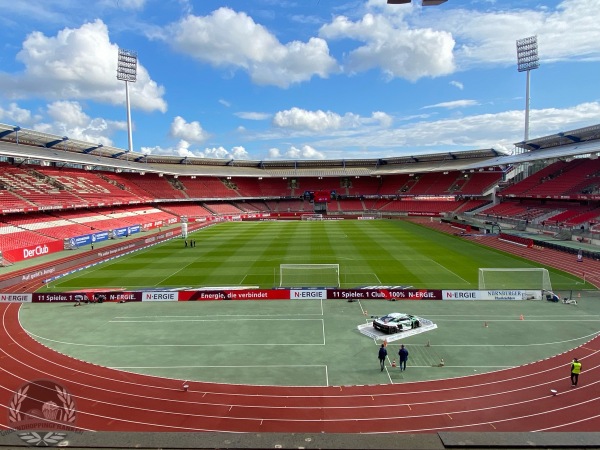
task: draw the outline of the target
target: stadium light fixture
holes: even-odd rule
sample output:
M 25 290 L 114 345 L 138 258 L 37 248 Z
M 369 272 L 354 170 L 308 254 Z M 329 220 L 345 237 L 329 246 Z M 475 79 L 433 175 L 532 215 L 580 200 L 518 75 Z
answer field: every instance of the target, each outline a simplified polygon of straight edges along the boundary
M 126 95 L 127 124 L 128 128 L 128 148 L 129 152 L 133 151 L 132 137 L 131 116 L 130 105 L 129 90 L 128 86 L 130 82 L 135 82 L 137 77 L 137 53 L 132 51 L 119 48 L 118 52 L 118 56 L 117 79 L 121 81 L 125 81 Z
M 524 141 L 529 140 L 529 119 L 530 97 L 530 71 L 539 68 L 539 60 L 538 53 L 537 36 L 531 36 L 516 41 L 517 52 L 518 72 L 527 72 L 526 83 L 526 95 L 525 122 Z

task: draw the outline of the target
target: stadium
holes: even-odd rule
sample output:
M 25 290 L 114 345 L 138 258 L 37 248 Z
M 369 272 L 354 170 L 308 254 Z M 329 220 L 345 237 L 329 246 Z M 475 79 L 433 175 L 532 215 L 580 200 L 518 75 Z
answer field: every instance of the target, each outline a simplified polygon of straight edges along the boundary
M 128 149 L 42 131 L 18 123 L 0 125 L 0 405 L 7 410 L 0 421 L 0 448 L 59 446 L 78 448 L 420 448 L 599 448 L 600 356 L 598 323 L 600 312 L 600 124 L 528 138 L 514 143 L 513 149 L 478 148 L 377 158 L 245 159 L 164 155 L 138 151 Z M 400 344 L 409 351 L 407 370 L 400 371 Z M 423 1 L 424 6 L 444 4 L 444 0 Z M 571 373 L 581 361 L 581 379 Z M 380 348 L 388 352 L 380 364 L 377 358 Z
M 399 419 L 410 433 L 443 433 L 445 443 L 484 431 L 593 431 L 599 419 L 586 408 L 580 417 L 574 405 L 599 401 L 589 390 L 596 383 L 597 289 L 599 268 L 594 227 L 600 210 L 595 192 L 599 125 L 515 144 L 524 152 L 506 156 L 489 149 L 388 160 L 276 162 L 249 161 L 229 166 L 220 161 L 148 157 L 2 125 L 2 241 L 3 370 L 9 375 L 4 388 L 17 389 L 26 377 L 59 378 L 78 400 L 78 426 L 97 431 L 202 432 L 337 433 L 397 433 Z M 366 339 L 351 328 L 394 310 L 398 302 L 445 327 L 437 301 L 458 298 L 446 312 L 454 311 L 470 322 L 453 322 L 471 339 L 483 339 L 479 332 L 498 332 L 484 352 L 469 350 L 473 359 L 458 360 L 442 343 L 456 335 L 391 336 L 408 345 L 421 372 L 410 390 L 389 361 L 389 379 L 364 378 L 355 367 L 373 364 L 361 354 L 347 364 L 343 346 L 381 343 L 377 336 Z M 490 349 L 534 340 L 521 325 L 531 323 L 544 342 L 553 342 L 540 353 L 527 348 L 507 366 L 493 363 L 509 356 Z M 583 357 L 587 389 L 554 393 L 573 354 Z M 199 325 L 180 321 L 182 315 L 205 328 L 196 338 L 222 341 L 201 349 L 164 335 L 160 318 L 190 337 Z M 277 367 L 259 354 L 279 351 L 273 344 L 300 348 Z M 106 322 L 138 322 L 138 328 L 125 332 L 107 326 L 99 333 L 83 332 Z M 209 361 L 215 346 L 226 356 L 227 364 L 193 365 L 196 359 Z M 341 348 L 313 349 L 326 335 L 342 344 Z M 465 301 L 489 292 L 515 301 Z M 158 346 L 138 359 L 130 352 L 154 340 Z M 244 299 L 234 307 L 199 310 L 205 305 Z M 75 315 L 82 323 L 67 340 L 63 332 Z M 330 310 L 348 310 L 349 317 L 324 322 Z M 265 308 L 252 299 L 293 299 Z M 136 399 L 137 420 L 128 420 L 129 396 Z M 455 411 L 460 398 L 469 399 L 469 413 Z M 221 348 L 244 345 L 248 358 Z M 278 317 L 287 315 L 301 326 L 281 326 Z M 148 312 L 123 310 L 141 300 Z M 91 381 L 66 382 L 73 371 Z M 91 384 L 100 388 L 96 397 L 81 392 Z M 192 305 L 176 312 L 167 300 Z M 220 332 L 230 322 L 242 335 Z M 420 405 L 421 413 L 397 413 L 400 406 L 408 412 Z M 437 392 L 435 400 L 423 400 L 429 390 Z M 175 402 L 175 410 L 152 402 Z M 348 407 L 361 409 L 360 418 L 348 412 Z M 473 368 L 480 364 L 482 373 L 474 379 Z M 535 302 L 523 298 L 523 292 L 537 296 Z M 490 410 L 490 416 L 481 422 L 482 410 Z M 418 251 L 404 243 L 418 241 Z M 187 413 L 181 404 L 197 405 Z M 117 345 L 98 345 L 115 338 Z M 63 308 L 81 302 L 82 309 Z M 478 395 L 486 406 L 475 407 Z M 246 411 L 229 414 L 234 406 Z M 86 403 L 105 404 L 99 410 Z M 177 417 L 180 406 L 187 420 Z M 546 302 L 555 295 L 561 302 Z M 109 302 L 121 309 L 108 310 Z

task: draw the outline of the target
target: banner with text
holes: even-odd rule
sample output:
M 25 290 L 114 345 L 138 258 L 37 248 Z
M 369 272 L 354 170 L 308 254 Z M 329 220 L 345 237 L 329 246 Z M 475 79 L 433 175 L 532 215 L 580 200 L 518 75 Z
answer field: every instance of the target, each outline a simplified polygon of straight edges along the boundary
M 542 300 L 542 290 L 443 290 L 443 299 L 446 300 Z

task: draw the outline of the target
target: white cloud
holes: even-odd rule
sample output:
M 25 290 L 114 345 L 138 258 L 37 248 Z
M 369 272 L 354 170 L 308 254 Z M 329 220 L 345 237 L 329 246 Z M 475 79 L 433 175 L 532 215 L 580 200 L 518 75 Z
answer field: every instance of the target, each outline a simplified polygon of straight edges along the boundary
M 273 125 L 282 128 L 287 128 L 297 130 L 324 131 L 338 129 L 342 124 L 342 117 L 338 114 L 328 111 L 309 111 L 296 107 L 290 108 L 292 109 L 277 112 L 273 118 Z
M 285 158 L 292 159 L 316 159 L 321 160 L 326 158 L 326 155 L 323 153 L 318 151 L 309 145 L 305 145 L 300 148 L 293 146 L 288 149 L 285 153 Z
M 523 139 L 524 121 L 524 110 L 512 110 L 494 114 L 483 114 L 431 121 L 424 121 L 408 124 L 400 128 L 360 131 L 342 136 L 314 141 L 313 144 L 323 148 L 329 148 L 327 158 L 343 157 L 352 158 L 365 157 L 385 157 L 406 154 L 433 153 L 442 149 L 446 151 L 453 150 L 497 147 L 513 149 L 513 144 Z M 530 138 L 541 137 L 562 130 L 576 129 L 596 122 L 600 114 L 600 102 L 590 102 L 563 109 L 535 109 L 530 111 Z
M 463 90 L 464 88 L 464 84 L 458 81 L 450 81 L 450 85 L 455 87 L 459 89 L 459 90 Z
M 389 114 L 383 112 L 377 111 L 372 114 L 372 120 L 376 121 L 377 122 L 382 126 L 384 127 L 388 127 L 392 125 L 393 121 L 393 120 L 392 116 L 388 115 Z
M 464 99 L 465 100 L 460 100 L 444 102 L 439 103 L 432 105 L 425 106 L 421 109 L 440 108 L 452 109 L 476 106 L 480 103 L 474 100 L 470 100 Z
M 182 139 L 173 147 L 168 147 L 166 148 L 158 146 L 152 147 L 142 147 L 142 153 L 157 155 L 175 155 L 183 157 L 193 157 L 217 159 L 234 159 L 243 160 L 250 159 L 248 154 L 244 147 L 240 146 L 236 146 L 229 150 L 228 150 L 222 146 L 202 149 L 191 149 L 191 143 Z
M 106 145 L 112 145 L 111 135 L 118 131 L 126 129 L 126 122 L 111 121 L 101 118 L 91 118 L 84 112 L 82 106 L 78 102 L 70 101 L 58 101 L 50 104 L 47 107 L 46 113 L 51 122 L 47 123 L 44 122 L 36 123 L 33 128 L 38 131 L 67 137 L 84 141 Z
M 268 150 L 268 157 L 272 159 L 276 159 L 281 157 L 281 151 L 277 148 L 273 147 Z
M 319 38 L 312 38 L 307 42 L 293 41 L 287 44 L 280 43 L 274 35 L 243 12 L 236 12 L 229 8 L 223 7 L 216 10 L 209 16 L 197 16 L 189 15 L 168 28 L 168 39 L 174 48 L 199 60 L 217 67 L 227 67 L 246 70 L 255 84 L 270 85 L 286 88 L 293 84 L 310 80 L 314 75 L 325 79 L 331 73 L 337 70 L 337 64 L 331 56 L 326 42 Z
M 249 120 L 260 121 L 268 119 L 273 116 L 269 113 L 253 112 L 239 112 L 235 113 L 235 115 L 243 119 Z
M 14 98 L 25 98 L 40 97 L 48 99 L 75 100 L 85 99 L 110 104 L 125 104 L 125 84 L 116 79 L 117 59 L 118 46 L 110 42 L 107 26 L 100 20 L 84 24 L 78 29 L 65 28 L 50 38 L 40 32 L 31 33 L 25 40 L 16 58 L 25 66 L 24 72 L 16 74 L 0 73 L 0 88 Z M 137 82 L 130 84 L 130 96 L 132 107 L 148 111 L 158 110 L 162 112 L 166 112 L 167 106 L 163 98 L 164 89 L 151 79 L 145 67 L 138 62 Z
M 26 109 L 20 108 L 15 102 L 8 104 L 8 108 L 4 108 L 0 106 L 0 121 L 7 123 L 11 123 L 15 125 L 19 125 L 21 126 L 25 125 L 30 124 L 36 120 L 36 117 L 33 117 L 30 111 Z
M 309 111 L 296 107 L 290 108 L 292 109 L 277 112 L 273 117 L 272 122 L 274 126 L 283 130 L 290 130 L 302 133 L 332 133 L 336 131 L 359 129 L 366 125 L 375 125 L 383 127 L 389 127 L 393 122 L 393 118 L 386 113 L 378 111 L 372 113 L 371 117 L 362 117 L 354 113 L 346 113 L 342 115 L 329 111 Z
M 569 60 L 600 60 L 600 29 L 597 25 L 600 21 L 600 11 L 597 0 L 562 0 L 555 9 L 549 8 L 540 3 L 539 9 L 501 9 L 505 6 L 500 2 L 492 9 L 481 11 L 462 9 L 452 9 L 420 19 L 420 26 L 431 26 L 451 32 L 458 43 L 455 54 L 461 70 L 483 64 L 508 65 L 516 65 L 516 40 L 533 35 L 538 35 L 539 54 L 542 63 Z
M 450 32 L 442 31 L 437 31 L 430 28 L 410 28 L 405 23 L 395 24 L 387 17 L 380 14 L 367 13 L 361 20 L 355 22 L 345 16 L 338 16 L 329 24 L 324 25 L 320 31 L 320 36 L 331 39 L 355 39 L 365 44 L 349 52 L 346 63 L 344 67 L 346 72 L 361 72 L 376 68 L 380 68 L 388 78 L 404 78 L 411 81 L 415 81 L 423 77 L 435 77 L 449 74 L 455 71 L 454 57 L 453 53 L 455 42 Z
M 176 116 L 173 121 L 170 128 L 170 135 L 176 138 L 180 138 L 188 142 L 197 143 L 205 142 L 209 136 L 198 121 L 187 122 L 180 116 Z

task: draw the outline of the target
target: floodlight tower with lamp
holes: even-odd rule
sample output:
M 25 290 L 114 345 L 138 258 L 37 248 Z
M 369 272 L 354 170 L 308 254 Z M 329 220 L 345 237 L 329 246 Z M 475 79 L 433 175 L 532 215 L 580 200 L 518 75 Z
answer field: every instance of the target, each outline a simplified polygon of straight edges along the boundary
M 539 68 L 539 60 L 538 53 L 537 36 L 530 36 L 516 41 L 518 65 L 518 71 L 521 72 L 525 71 L 527 73 L 526 82 L 526 95 L 525 124 L 524 141 L 529 140 L 529 118 L 530 96 L 530 71 Z
M 117 80 L 125 81 L 126 95 L 127 124 L 128 128 L 128 151 L 133 152 L 131 117 L 129 92 L 128 83 L 136 81 L 137 73 L 137 53 L 135 52 L 119 48 L 118 54 Z

